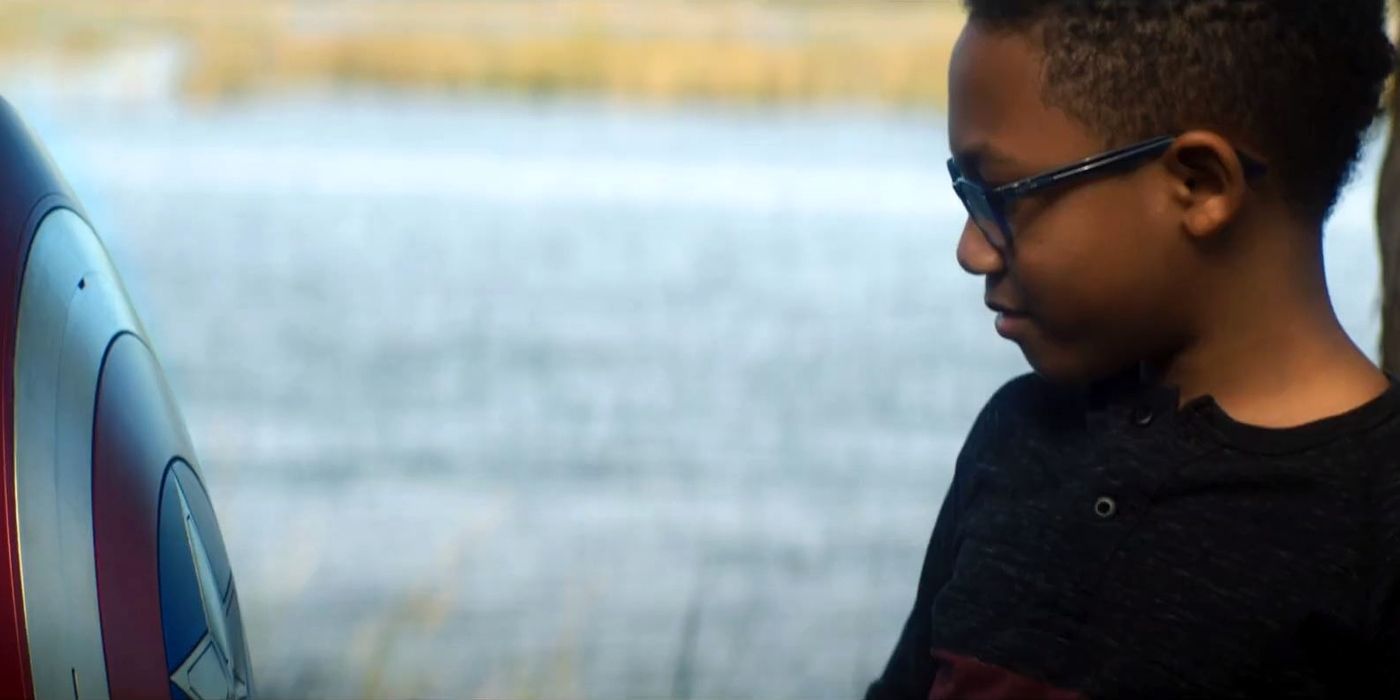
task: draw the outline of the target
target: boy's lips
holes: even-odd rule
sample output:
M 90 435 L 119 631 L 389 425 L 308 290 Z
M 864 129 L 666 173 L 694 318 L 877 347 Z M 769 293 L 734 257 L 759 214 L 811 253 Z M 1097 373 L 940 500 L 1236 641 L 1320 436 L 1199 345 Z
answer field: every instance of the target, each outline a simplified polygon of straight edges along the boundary
M 1025 331 L 1029 329 L 1031 322 L 1029 317 L 1025 315 L 1009 315 L 1005 313 L 998 313 L 995 322 L 995 328 L 998 334 L 1007 339 L 1013 339 L 1018 336 L 1024 335 Z
M 992 300 L 986 300 L 986 306 L 997 313 L 995 324 L 996 331 L 1003 337 L 1010 339 L 1023 334 L 1030 324 L 1030 317 L 1025 312 Z
M 1010 305 L 1002 303 L 998 301 L 986 298 L 985 303 L 988 308 L 997 313 L 1010 316 L 1025 316 L 1029 314 Z

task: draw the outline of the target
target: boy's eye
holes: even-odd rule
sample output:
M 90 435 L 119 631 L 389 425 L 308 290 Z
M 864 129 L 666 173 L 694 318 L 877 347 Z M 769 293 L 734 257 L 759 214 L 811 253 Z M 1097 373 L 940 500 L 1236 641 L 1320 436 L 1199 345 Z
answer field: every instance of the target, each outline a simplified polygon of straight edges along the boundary
M 1006 180 L 994 177 L 987 177 L 974 168 L 974 169 L 964 171 L 963 175 L 965 179 L 980 186 L 984 189 L 989 190 L 994 189 L 1012 180 Z
M 1019 178 L 1006 176 L 1000 173 L 993 172 L 987 176 L 978 178 L 978 182 L 986 189 L 995 189 L 1011 183 L 1016 182 Z
M 988 165 L 976 172 L 977 182 L 981 184 L 988 189 L 993 189 L 1024 179 L 1024 175 L 1009 168 L 996 165 Z

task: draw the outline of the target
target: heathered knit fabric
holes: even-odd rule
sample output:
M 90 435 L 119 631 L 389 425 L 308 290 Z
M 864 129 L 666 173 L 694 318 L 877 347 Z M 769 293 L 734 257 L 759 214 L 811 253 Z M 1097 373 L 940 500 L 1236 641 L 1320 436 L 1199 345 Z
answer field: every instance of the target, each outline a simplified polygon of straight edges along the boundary
M 1080 391 L 1056 387 L 1033 375 L 1020 376 L 996 393 L 973 424 L 932 534 L 912 610 L 884 674 L 868 688 L 867 700 L 1030 700 L 1034 698 L 1400 698 L 1400 387 L 1393 376 L 1386 394 L 1350 412 L 1294 428 L 1267 430 L 1230 419 L 1209 396 L 1179 408 L 1176 389 L 1143 383 L 1130 373 Z

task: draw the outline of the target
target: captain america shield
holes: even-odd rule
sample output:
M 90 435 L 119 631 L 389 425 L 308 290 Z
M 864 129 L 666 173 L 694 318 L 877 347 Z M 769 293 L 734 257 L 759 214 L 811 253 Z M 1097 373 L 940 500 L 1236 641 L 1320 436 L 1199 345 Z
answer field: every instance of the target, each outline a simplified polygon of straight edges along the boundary
M 200 700 L 247 698 L 254 686 L 235 582 L 200 463 L 149 338 L 102 243 L 45 154 L 8 105 L 0 99 L 0 360 L 7 364 L 0 376 L 0 553 L 0 698 L 162 698 Z

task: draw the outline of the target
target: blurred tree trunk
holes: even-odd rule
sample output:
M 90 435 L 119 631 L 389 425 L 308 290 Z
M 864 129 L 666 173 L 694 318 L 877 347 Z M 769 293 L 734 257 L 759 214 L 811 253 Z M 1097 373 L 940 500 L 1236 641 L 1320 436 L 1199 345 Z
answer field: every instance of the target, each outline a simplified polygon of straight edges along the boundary
M 1400 92 L 1393 77 L 1386 102 L 1389 127 L 1386 149 L 1378 184 L 1377 218 L 1381 264 L 1382 308 L 1381 358 L 1383 369 L 1400 375 L 1400 140 L 1396 140 L 1400 127 Z M 1393 3 L 1392 11 L 1400 10 Z

